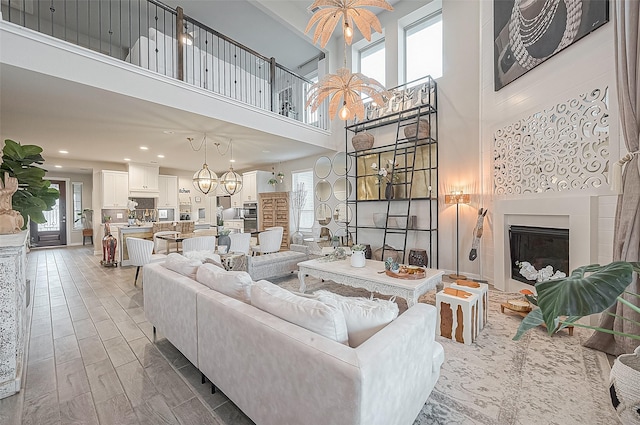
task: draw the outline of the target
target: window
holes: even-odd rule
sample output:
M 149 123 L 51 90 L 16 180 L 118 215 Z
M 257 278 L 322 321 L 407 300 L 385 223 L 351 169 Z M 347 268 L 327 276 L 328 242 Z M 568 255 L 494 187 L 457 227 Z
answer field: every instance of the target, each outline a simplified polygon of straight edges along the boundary
M 381 39 L 359 50 L 359 72 L 370 78 L 373 78 L 379 82 L 384 86 L 386 86 L 385 77 L 385 48 L 384 39 Z
M 410 82 L 428 75 L 435 79 L 441 77 L 443 73 L 442 23 L 442 12 L 439 11 L 434 14 L 428 16 L 405 27 L 405 81 Z
M 312 170 L 305 170 L 303 171 L 292 172 L 292 192 L 297 191 L 300 185 L 304 185 L 304 189 L 306 192 L 305 202 L 300 211 L 300 221 L 299 230 L 303 232 L 311 232 L 314 222 L 314 207 L 313 184 L 313 174 Z M 294 216 L 292 217 L 294 226 L 298 217 L 295 217 L 296 209 L 293 210 Z
M 82 190 L 83 184 L 79 182 L 72 182 L 73 194 L 73 212 L 74 222 L 73 229 L 78 230 L 83 229 L 82 211 Z

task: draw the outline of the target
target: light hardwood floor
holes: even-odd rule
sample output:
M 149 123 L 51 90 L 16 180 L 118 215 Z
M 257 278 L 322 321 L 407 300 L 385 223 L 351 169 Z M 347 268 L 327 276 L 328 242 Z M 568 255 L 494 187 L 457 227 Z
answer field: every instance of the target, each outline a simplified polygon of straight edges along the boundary
M 32 250 L 28 255 L 28 276 L 34 289 L 32 300 L 33 305 L 25 382 L 20 393 L 0 401 L 0 423 L 4 425 L 17 424 L 187 424 L 242 425 L 254 423 L 221 393 L 211 394 L 209 383 L 202 386 L 200 372 L 159 333 L 154 337 L 151 324 L 144 317 L 142 285 L 139 278 L 137 288 L 133 284 L 135 267 L 103 268 L 99 263 L 100 258 L 93 255 L 91 246 Z

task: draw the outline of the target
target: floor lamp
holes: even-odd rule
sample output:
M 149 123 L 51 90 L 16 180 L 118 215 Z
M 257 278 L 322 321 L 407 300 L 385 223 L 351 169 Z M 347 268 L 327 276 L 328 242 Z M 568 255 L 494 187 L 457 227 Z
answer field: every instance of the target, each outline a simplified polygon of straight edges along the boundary
M 459 204 L 468 204 L 470 201 L 470 194 L 465 194 L 461 191 L 454 191 L 449 195 L 445 195 L 445 204 L 453 205 L 454 203 L 456 206 L 456 274 L 450 274 L 449 277 L 454 280 L 462 280 L 467 279 L 467 277 L 459 274 Z

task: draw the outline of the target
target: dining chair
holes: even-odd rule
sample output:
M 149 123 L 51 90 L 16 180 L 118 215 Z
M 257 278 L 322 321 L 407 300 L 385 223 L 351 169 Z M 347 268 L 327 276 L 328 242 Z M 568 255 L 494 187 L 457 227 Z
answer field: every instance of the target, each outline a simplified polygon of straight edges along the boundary
M 168 254 L 169 245 L 167 241 L 157 237 L 160 236 L 167 235 L 171 235 L 178 236 L 180 232 L 169 230 L 159 231 L 154 233 L 153 237 L 154 249 L 154 253 L 159 253 L 162 249 Z
M 229 248 L 229 252 L 236 252 L 240 253 L 249 254 L 250 248 L 251 233 L 230 233 L 229 236 L 231 243 Z
M 129 259 L 131 265 L 137 266 L 134 282 L 134 287 L 137 283 L 137 280 L 139 273 L 141 267 L 147 264 L 164 261 L 168 257 L 164 254 L 153 254 L 154 245 L 153 241 L 132 237 L 126 237 L 126 243 Z
M 262 232 L 258 233 L 258 245 L 252 247 L 253 254 L 254 253 L 264 254 L 276 252 L 280 251 L 282 240 L 284 228 L 283 227 L 278 226 L 269 228 Z
M 209 251 L 214 252 L 216 244 L 216 236 L 196 236 L 198 237 L 187 238 L 182 241 L 182 249 L 184 253 L 191 251 Z

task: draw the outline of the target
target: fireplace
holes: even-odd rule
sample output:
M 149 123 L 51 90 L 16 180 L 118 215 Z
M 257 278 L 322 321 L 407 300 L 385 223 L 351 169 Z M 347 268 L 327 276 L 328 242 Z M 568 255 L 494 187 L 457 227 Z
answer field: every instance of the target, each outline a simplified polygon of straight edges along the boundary
M 554 272 L 559 270 L 569 275 L 569 229 L 539 227 L 512 225 L 509 228 L 509 239 L 511 262 L 511 278 L 527 284 L 534 285 L 535 281 L 528 280 L 520 274 L 520 269 L 517 263 L 525 261 L 530 263 L 537 271 L 547 266 L 551 266 Z

